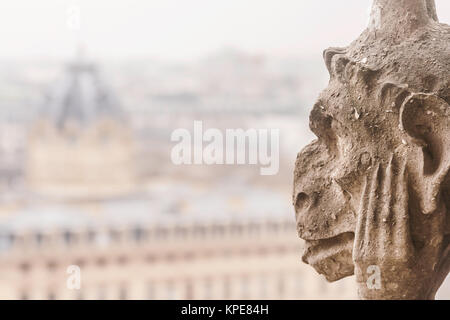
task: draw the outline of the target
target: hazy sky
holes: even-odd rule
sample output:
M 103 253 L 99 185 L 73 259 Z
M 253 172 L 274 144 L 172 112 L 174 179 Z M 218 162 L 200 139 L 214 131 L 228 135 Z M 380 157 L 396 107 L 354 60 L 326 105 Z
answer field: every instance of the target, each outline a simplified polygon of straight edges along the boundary
M 366 27 L 371 0 L 196 0 L 37 0 L 13 0 L 0 3 L 0 33 L 1 43 L 0 58 L 64 58 L 73 56 L 77 43 L 83 42 L 90 55 L 100 58 L 142 58 L 149 57 L 180 60 L 192 59 L 223 47 L 235 47 L 254 53 L 307 56 L 320 54 L 324 48 L 337 45 L 346 45 Z M 441 21 L 450 23 L 450 0 L 436 0 Z M 78 9 L 80 13 L 80 25 L 77 31 L 77 13 Z

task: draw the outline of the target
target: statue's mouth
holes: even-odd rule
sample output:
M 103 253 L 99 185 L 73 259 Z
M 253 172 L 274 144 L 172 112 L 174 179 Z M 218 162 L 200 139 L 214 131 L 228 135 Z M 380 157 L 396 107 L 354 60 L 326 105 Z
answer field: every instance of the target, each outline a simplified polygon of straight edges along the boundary
M 310 241 L 310 240 L 305 241 L 305 247 L 302 259 L 305 263 L 309 264 L 314 267 L 319 274 L 323 274 L 328 281 L 336 281 L 345 277 L 353 274 L 354 266 L 352 260 L 352 252 L 354 237 L 354 232 L 346 232 L 330 238 Z

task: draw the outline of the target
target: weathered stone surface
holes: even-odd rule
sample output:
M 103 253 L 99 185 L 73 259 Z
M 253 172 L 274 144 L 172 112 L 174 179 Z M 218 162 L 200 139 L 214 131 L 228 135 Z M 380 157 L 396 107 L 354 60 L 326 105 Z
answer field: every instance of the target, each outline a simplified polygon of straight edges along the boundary
M 330 74 L 329 86 L 321 93 L 310 114 L 310 129 L 319 137 L 298 154 L 294 176 L 294 191 L 293 196 L 299 236 L 307 242 L 303 259 L 332 282 L 355 273 L 361 299 L 433 299 L 450 268 L 450 26 L 438 22 L 433 0 L 374 0 L 369 27 L 347 48 L 331 48 L 324 51 L 324 59 Z M 368 285 L 374 266 L 380 270 L 380 288 Z

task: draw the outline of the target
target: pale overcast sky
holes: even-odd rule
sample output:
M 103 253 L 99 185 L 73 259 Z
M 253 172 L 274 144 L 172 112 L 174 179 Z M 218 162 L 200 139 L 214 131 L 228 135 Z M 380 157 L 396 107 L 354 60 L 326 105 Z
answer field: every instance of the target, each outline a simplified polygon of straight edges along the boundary
M 184 60 L 195 58 L 224 47 L 235 47 L 249 52 L 276 55 L 301 55 L 305 57 L 320 54 L 325 47 L 346 45 L 356 38 L 366 26 L 371 0 L 211 0 L 37 0 L 13 0 L 0 3 L 0 33 L 1 43 L 0 58 L 65 58 L 73 56 L 77 43 L 83 42 L 90 55 L 100 58 L 158 58 Z M 450 0 L 436 0 L 441 22 L 450 23 Z M 76 8 L 80 8 L 81 18 L 80 30 L 73 30 L 68 26 L 76 26 Z

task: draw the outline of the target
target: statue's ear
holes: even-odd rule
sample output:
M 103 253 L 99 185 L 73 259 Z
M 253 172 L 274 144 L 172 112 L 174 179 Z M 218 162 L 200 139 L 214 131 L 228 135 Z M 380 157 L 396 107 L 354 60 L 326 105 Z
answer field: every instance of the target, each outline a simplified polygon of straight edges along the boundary
M 421 149 L 423 155 L 422 159 L 416 159 L 419 172 L 419 181 L 417 181 L 418 190 L 420 190 L 420 203 L 423 213 L 428 214 L 433 213 L 438 207 L 443 186 L 450 167 L 450 106 L 446 101 L 432 94 L 419 93 L 409 95 L 403 102 L 400 109 L 400 128 L 406 133 L 405 138 L 411 145 L 415 145 Z

